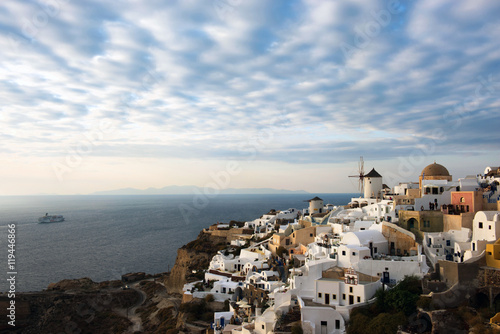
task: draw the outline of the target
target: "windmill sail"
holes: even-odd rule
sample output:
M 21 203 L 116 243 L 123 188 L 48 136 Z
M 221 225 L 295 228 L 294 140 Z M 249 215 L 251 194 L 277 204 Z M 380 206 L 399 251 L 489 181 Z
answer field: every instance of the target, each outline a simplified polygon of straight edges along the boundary
M 352 175 L 348 177 L 358 178 L 358 191 L 360 192 L 360 196 L 362 196 L 364 192 L 364 174 L 365 176 L 364 167 L 364 161 L 362 156 L 361 155 L 360 160 L 358 163 L 358 175 Z

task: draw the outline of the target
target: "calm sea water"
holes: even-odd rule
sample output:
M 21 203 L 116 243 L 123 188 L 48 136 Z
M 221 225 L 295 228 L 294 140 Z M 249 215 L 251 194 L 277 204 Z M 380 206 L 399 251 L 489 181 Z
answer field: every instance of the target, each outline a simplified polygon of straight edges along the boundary
M 96 281 L 119 279 L 123 273 L 142 271 L 153 274 L 168 271 L 174 264 L 178 248 L 197 237 L 201 229 L 217 222 L 242 221 L 253 220 L 272 209 L 281 210 L 291 208 L 304 209 L 308 204 L 303 201 L 318 195 L 327 203 L 338 205 L 345 204 L 356 194 L 288 194 L 284 195 L 219 195 L 207 199 L 189 195 L 113 196 L 34 196 L 0 197 L 0 291 L 7 291 L 7 224 L 16 222 L 16 247 L 17 291 L 37 291 L 46 288 L 49 283 L 68 278 L 89 277 Z M 38 217 L 47 214 L 62 214 L 67 220 L 60 223 L 38 224 Z

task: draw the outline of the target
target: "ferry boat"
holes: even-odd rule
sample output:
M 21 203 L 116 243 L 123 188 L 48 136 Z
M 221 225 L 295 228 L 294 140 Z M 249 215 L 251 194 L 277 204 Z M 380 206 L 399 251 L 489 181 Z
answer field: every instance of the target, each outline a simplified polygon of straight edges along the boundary
M 49 216 L 47 212 L 46 215 L 41 217 L 38 219 L 39 223 L 49 223 L 58 222 L 62 222 L 65 220 L 63 216 L 61 215 L 51 215 Z

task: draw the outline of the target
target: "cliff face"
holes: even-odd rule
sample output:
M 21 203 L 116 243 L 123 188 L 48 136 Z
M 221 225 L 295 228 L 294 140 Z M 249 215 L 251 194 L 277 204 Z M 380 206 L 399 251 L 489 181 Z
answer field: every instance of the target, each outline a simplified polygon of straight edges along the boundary
M 193 273 L 193 270 L 199 270 L 207 268 L 212 258 L 218 251 L 226 247 L 226 237 L 213 236 L 205 232 L 201 232 L 196 239 L 192 241 L 178 250 L 176 261 L 167 280 L 164 281 L 169 293 L 178 293 L 182 294 L 182 289 L 185 283 L 203 279 L 203 276 Z

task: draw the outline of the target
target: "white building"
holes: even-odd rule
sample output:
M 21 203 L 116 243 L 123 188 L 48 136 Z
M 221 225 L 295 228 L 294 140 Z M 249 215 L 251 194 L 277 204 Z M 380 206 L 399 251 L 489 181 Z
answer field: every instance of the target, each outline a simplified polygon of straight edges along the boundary
M 343 235 L 341 243 L 346 245 L 350 245 L 364 247 L 368 248 L 370 252 L 369 256 L 373 256 L 375 254 L 389 254 L 388 242 L 381 232 L 374 229 L 370 229 L 356 232 L 348 232 Z
M 419 189 L 419 183 L 417 182 L 407 182 L 403 183 L 399 183 L 398 185 L 394 186 L 394 190 L 393 191 L 394 195 L 402 196 L 406 196 L 408 193 L 408 189 Z
M 450 230 L 447 232 L 440 232 L 424 233 L 424 250 L 430 261 L 434 265 L 440 260 L 445 260 L 459 262 L 463 262 L 464 252 L 470 248 L 471 232 L 469 228 L 463 228 L 460 230 Z M 465 249 L 463 247 L 467 244 L 470 246 Z
M 459 181 L 438 180 L 428 180 L 424 179 L 422 182 L 422 198 L 415 198 L 415 202 L 414 209 L 417 211 L 421 211 L 421 209 L 428 210 L 430 209 L 430 203 L 434 204 L 435 210 L 439 210 L 440 205 L 447 205 L 451 203 L 451 191 L 456 191 L 460 185 Z M 437 203 L 437 207 L 435 206 Z
M 500 211 L 478 211 L 475 215 L 473 221 L 473 235 L 472 237 L 473 241 L 478 240 L 495 241 L 500 238 Z
M 496 240 L 500 238 L 500 211 L 478 211 L 475 215 L 473 221 L 473 227 L 471 245 L 470 250 L 464 251 L 464 261 L 481 255 L 486 250 L 486 244 L 495 242 Z
M 368 275 L 362 275 L 369 280 L 361 280 L 359 273 L 352 269 L 344 269 L 337 267 L 328 269 L 324 272 L 322 277 L 316 280 L 314 302 L 326 305 L 344 306 L 365 303 L 374 296 L 376 291 L 383 286 L 378 277 L 368 277 Z
M 285 284 L 279 280 L 279 273 L 275 271 L 263 271 L 261 272 L 249 272 L 245 281 L 245 287 L 252 285 L 257 288 L 261 289 L 265 291 L 270 292 L 279 287 Z

